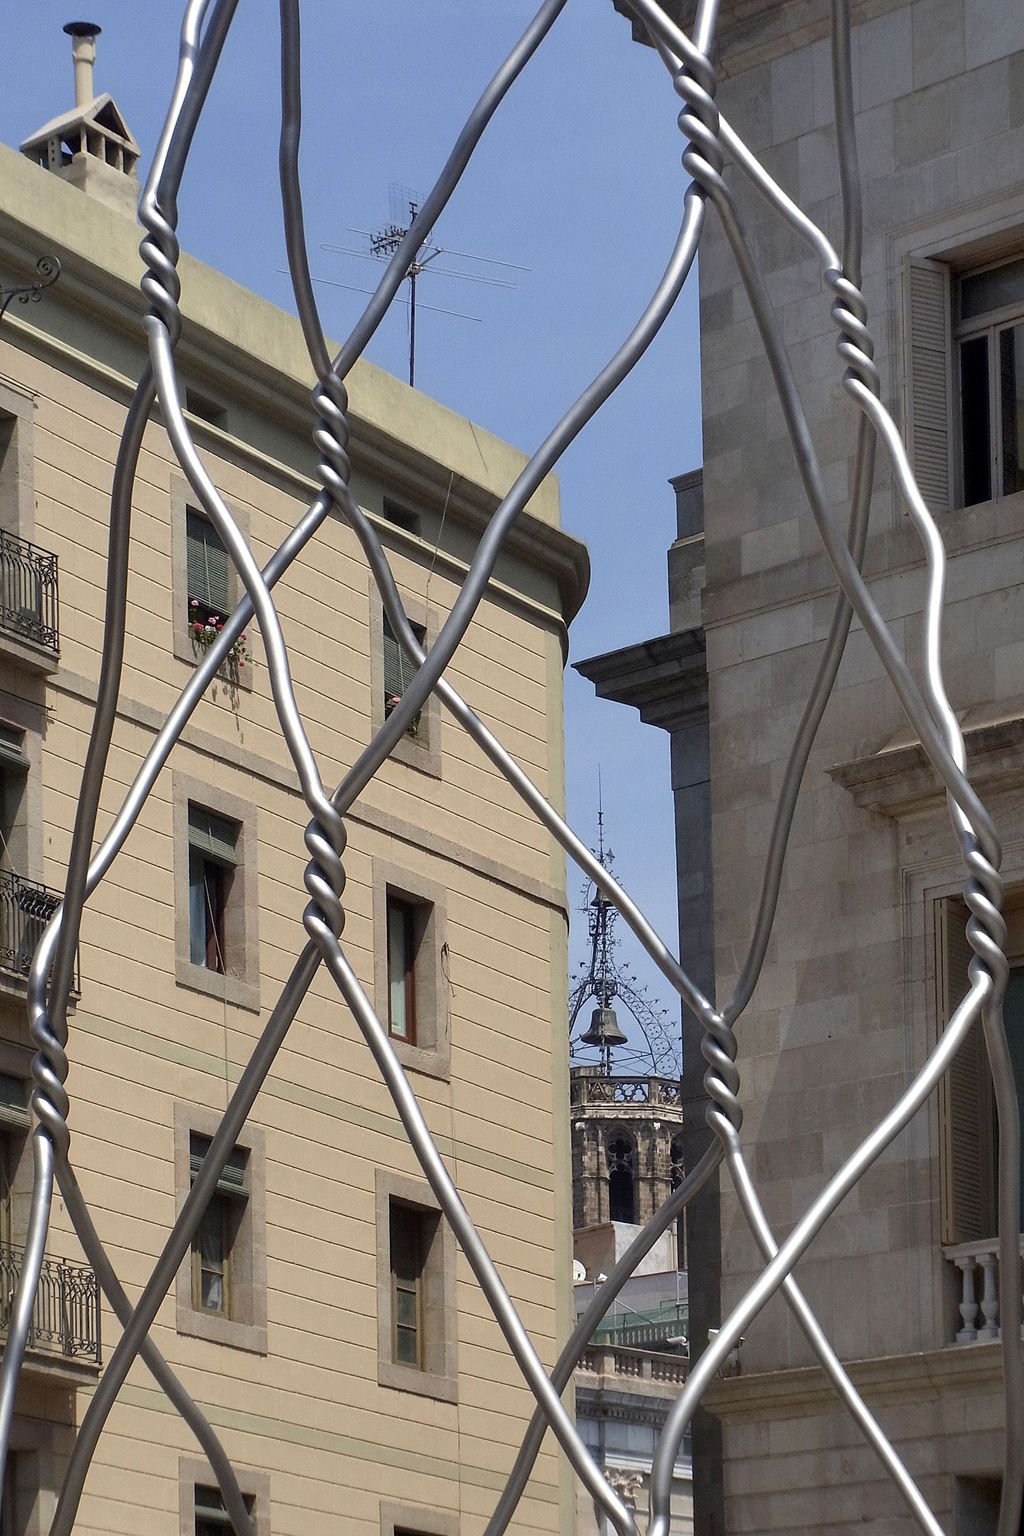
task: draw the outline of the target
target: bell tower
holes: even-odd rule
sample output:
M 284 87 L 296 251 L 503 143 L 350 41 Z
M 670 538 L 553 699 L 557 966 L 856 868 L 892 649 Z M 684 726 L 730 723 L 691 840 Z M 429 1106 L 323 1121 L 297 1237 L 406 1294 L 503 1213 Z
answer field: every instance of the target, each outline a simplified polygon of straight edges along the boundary
M 661 1014 L 619 961 L 615 930 L 616 910 L 598 889 L 590 889 L 586 905 L 590 959 L 581 966 L 570 995 L 570 1101 L 575 1255 L 591 1279 L 606 1271 L 684 1176 L 683 1117 L 678 1063 Z M 653 1273 L 685 1268 L 682 1238 L 671 1232 L 662 1237 L 638 1272 Z M 614 856 L 604 845 L 603 811 L 598 812 L 598 859 L 610 870 Z M 630 1035 L 620 1025 L 616 1001 L 630 1011 Z M 585 1019 L 590 1002 L 593 1006 L 586 1029 L 579 1033 L 576 1023 Z

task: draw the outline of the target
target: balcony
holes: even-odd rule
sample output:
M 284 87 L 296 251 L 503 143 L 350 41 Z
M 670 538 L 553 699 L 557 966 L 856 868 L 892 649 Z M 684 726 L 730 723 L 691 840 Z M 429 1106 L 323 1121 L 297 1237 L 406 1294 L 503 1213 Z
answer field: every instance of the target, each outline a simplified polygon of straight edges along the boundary
M 0 529 L 0 654 L 32 670 L 48 674 L 56 670 L 59 654 L 59 619 L 58 564 L 56 556 L 11 533 Z
M 994 1238 L 943 1248 L 943 1257 L 958 1270 L 960 1299 L 958 1306 L 961 1324 L 950 1342 L 961 1344 L 987 1343 L 1001 1337 L 998 1283 L 998 1240 Z M 1021 1239 L 1021 1254 L 1024 1259 L 1024 1235 Z
M 677 1388 L 686 1382 L 689 1366 L 688 1356 L 619 1347 L 614 1347 L 593 1343 L 585 1348 L 577 1364 L 577 1370 L 583 1377 L 592 1376 L 622 1379 L 624 1389 L 628 1390 L 626 1383 L 644 1383 Z
M 61 894 L 10 871 L 0 870 L 0 972 L 8 972 L 8 977 L 27 978 L 34 954 L 46 925 L 63 898 Z M 79 968 L 76 956 L 74 991 L 79 992 Z
M 70 1260 L 44 1257 L 28 1343 L 29 1352 L 56 1365 L 97 1368 L 101 1365 L 100 1303 L 97 1277 L 90 1266 Z M 0 1249 L 0 1333 L 6 1339 L 23 1260 L 23 1250 L 3 1245 Z
M 679 1079 L 656 1076 L 607 1076 L 600 1067 L 577 1067 L 571 1071 L 571 1102 L 574 1107 L 605 1104 L 670 1107 L 681 1107 L 681 1085 Z

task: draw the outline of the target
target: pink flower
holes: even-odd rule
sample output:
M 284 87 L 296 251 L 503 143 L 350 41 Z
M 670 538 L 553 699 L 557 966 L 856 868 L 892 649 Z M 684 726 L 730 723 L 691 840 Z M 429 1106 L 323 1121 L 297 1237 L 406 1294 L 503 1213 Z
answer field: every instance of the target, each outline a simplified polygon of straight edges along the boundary
M 192 599 L 190 605 L 193 608 L 197 608 L 199 605 L 199 599 Z

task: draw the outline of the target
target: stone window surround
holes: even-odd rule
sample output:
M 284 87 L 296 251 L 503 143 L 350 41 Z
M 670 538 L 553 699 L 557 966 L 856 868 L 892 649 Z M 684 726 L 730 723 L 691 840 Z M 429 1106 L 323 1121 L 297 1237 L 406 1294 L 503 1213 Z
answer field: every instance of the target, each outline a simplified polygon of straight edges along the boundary
M 172 476 L 170 484 L 171 552 L 171 647 L 173 656 L 194 668 L 197 661 L 197 651 L 187 633 L 188 596 L 186 514 L 190 508 L 205 516 L 197 497 L 184 477 Z M 256 627 L 253 619 L 245 631 L 247 646 L 246 666 L 229 676 L 224 668 L 218 675 L 219 679 L 232 688 L 251 691 L 253 686 L 252 642 Z M 229 509 L 246 541 L 250 536 L 250 522 L 248 509 L 233 502 Z M 229 589 L 233 607 L 240 599 L 244 590 L 239 576 L 229 556 Z
M 35 534 L 34 460 L 33 440 L 35 408 L 33 396 L 0 382 L 0 417 L 14 421 L 13 440 L 8 450 L 13 456 L 13 464 L 8 464 L 4 455 L 4 480 L 10 474 L 14 487 L 14 496 L 0 495 L 0 525 L 7 531 L 34 542 Z
M 378 1358 L 377 1378 L 379 1385 L 453 1403 L 458 1399 L 457 1362 L 457 1318 L 455 1288 L 455 1238 L 429 1186 L 419 1179 L 378 1168 L 375 1179 L 375 1204 Z M 438 1216 L 436 1231 L 424 1267 L 424 1335 L 431 1366 L 421 1369 L 392 1360 L 392 1283 L 389 1240 L 390 1210 L 393 1201 Z
M 190 1249 L 178 1271 L 176 1282 L 176 1326 L 178 1333 L 265 1355 L 267 1351 L 267 1319 L 265 1134 L 260 1128 L 246 1125 L 235 1144 L 248 1152 L 246 1206 L 232 1250 L 232 1288 L 241 1316 L 228 1318 L 194 1308 L 192 1298 L 192 1254 Z M 191 1185 L 190 1156 L 190 1137 L 193 1133 L 213 1138 L 221 1122 L 220 1112 L 179 1102 L 174 1105 L 174 1166 L 176 1215 L 180 1212 Z M 210 1480 L 200 1476 L 192 1482 Z
M 459 1521 L 458 1514 L 381 1499 L 380 1504 L 380 1536 L 395 1536 L 395 1532 L 415 1532 L 417 1536 L 459 1536 Z
M 422 709 L 420 735 L 415 738 L 405 734 L 390 754 L 390 759 L 413 767 L 436 778 L 442 778 L 442 759 L 440 747 L 441 707 L 436 693 L 432 693 Z M 371 702 L 370 717 L 371 730 L 375 733 L 384 723 L 383 605 L 371 574 L 369 579 L 369 647 Z M 428 651 L 436 639 L 439 627 L 437 611 L 420 600 L 401 590 L 403 605 L 410 621 L 424 630 L 424 645 Z
M 24 815 L 26 855 L 23 868 L 18 871 L 28 879 L 42 882 L 44 869 L 44 849 L 42 785 L 42 738 L 46 723 L 46 710 L 43 704 L 0 690 L 0 721 L 23 733 L 23 751 L 28 761 Z
M 897 368 L 904 434 L 907 439 L 912 423 L 911 383 L 911 337 L 909 307 L 909 269 L 912 258 L 924 258 L 948 268 L 953 274 L 1024 254 L 1024 197 L 1002 192 L 979 205 L 953 210 L 944 218 L 930 218 L 886 234 L 887 268 L 896 286 L 902 288 L 902 299 L 891 304 L 893 354 Z M 950 446 L 952 509 L 961 509 L 962 472 L 960 463 L 959 420 L 954 373 L 955 345 L 950 339 L 948 357 L 948 403 L 947 418 Z M 895 479 L 892 492 L 897 519 L 907 515 Z M 952 312 L 947 321 L 952 328 Z
M 389 894 L 409 902 L 415 907 L 428 910 L 414 966 L 416 1008 L 416 1043 L 391 1037 L 391 1043 L 403 1067 L 446 1081 L 450 1078 L 451 1048 L 448 990 L 441 960 L 447 941 L 447 892 L 443 886 L 377 856 L 372 859 L 374 982 L 374 1002 L 378 1017 L 386 1029 L 389 1011 L 387 942 L 387 899 Z
M 258 933 L 257 814 L 252 801 L 239 798 L 212 785 L 175 771 L 172 776 L 175 960 L 175 980 L 180 985 L 257 1013 L 260 1008 L 260 982 Z M 189 930 L 189 832 L 188 809 L 191 802 L 239 824 L 238 859 L 225 909 L 225 945 L 230 971 L 221 974 L 191 962 Z
M 182 1455 L 178 1462 L 179 1500 L 179 1536 L 195 1536 L 195 1486 L 217 1487 L 217 1479 L 206 1460 Z M 242 1496 L 254 1498 L 256 1536 L 271 1536 L 270 1503 L 270 1480 L 267 1473 L 239 1466 L 234 1460 L 233 1466 Z
M 57 1421 L 47 1422 L 40 1419 L 15 1415 L 11 1427 L 10 1449 L 15 1459 L 16 1503 L 20 1492 L 33 1495 L 30 1515 L 24 1526 L 24 1536 L 47 1536 L 55 1513 L 62 1470 L 61 1463 L 66 1456 L 71 1435 L 70 1426 Z

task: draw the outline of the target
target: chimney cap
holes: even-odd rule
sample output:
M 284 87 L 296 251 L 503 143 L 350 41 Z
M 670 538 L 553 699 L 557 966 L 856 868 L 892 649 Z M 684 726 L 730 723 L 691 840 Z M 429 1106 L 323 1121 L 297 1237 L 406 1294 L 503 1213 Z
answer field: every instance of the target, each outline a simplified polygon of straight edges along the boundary
M 99 25 L 85 21 L 73 21 L 64 25 L 63 32 L 73 37 L 94 38 L 102 34 L 102 29 Z

